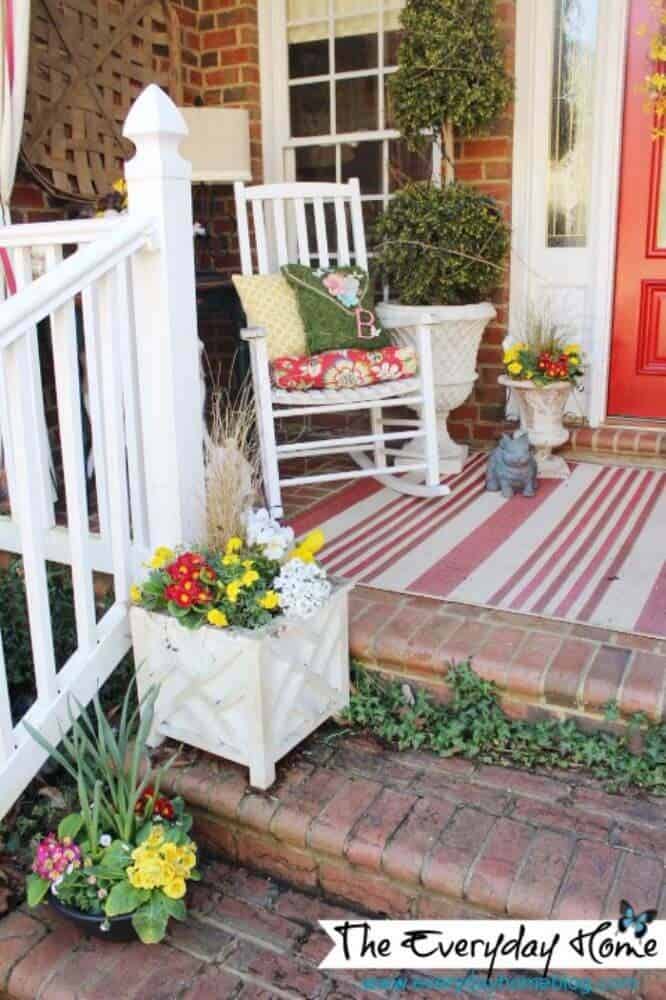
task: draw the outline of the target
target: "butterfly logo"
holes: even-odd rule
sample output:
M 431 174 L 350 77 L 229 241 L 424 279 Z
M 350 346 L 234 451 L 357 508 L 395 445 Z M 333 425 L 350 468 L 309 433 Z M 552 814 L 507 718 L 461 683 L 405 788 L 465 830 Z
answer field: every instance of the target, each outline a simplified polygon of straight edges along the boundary
M 647 932 L 649 924 L 653 922 L 657 916 L 657 909 L 649 909 L 641 913 L 637 913 L 630 903 L 625 900 L 620 900 L 620 907 L 621 914 L 618 923 L 618 931 L 624 933 L 633 927 L 636 939 L 641 939 Z

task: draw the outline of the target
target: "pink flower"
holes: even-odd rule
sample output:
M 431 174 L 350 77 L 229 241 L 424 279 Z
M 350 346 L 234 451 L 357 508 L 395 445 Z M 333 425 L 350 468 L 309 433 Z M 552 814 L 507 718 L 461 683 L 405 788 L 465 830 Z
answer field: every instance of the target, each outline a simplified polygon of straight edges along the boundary
M 328 275 L 324 278 L 322 283 L 331 295 L 336 296 L 343 292 L 345 283 L 345 277 L 342 275 L 337 273 L 333 273 Z
M 75 868 L 80 866 L 81 860 L 80 848 L 72 842 L 70 838 L 65 838 L 61 843 L 53 833 L 49 833 L 38 845 L 32 869 L 37 875 L 52 882 L 59 878 L 66 872 L 70 865 Z

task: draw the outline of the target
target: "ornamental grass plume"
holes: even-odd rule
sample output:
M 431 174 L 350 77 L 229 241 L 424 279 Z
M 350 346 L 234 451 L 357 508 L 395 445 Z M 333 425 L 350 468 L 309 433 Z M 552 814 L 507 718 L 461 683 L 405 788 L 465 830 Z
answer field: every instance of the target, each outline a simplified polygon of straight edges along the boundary
M 210 428 L 205 440 L 206 526 L 204 548 L 218 551 L 224 549 L 227 539 L 241 534 L 243 513 L 250 507 L 259 493 L 261 479 L 259 454 L 255 433 L 254 407 L 250 384 L 246 381 L 237 396 L 232 397 L 228 389 L 217 386 L 212 393 Z

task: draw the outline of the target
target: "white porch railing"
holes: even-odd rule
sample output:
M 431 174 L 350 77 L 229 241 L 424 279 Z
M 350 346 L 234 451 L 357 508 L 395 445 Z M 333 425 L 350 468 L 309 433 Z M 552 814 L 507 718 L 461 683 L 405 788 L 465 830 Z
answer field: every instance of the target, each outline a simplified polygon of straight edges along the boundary
M 67 723 L 70 694 L 85 705 L 130 648 L 127 601 L 130 584 L 147 552 L 156 545 L 195 541 L 199 537 L 204 513 L 202 431 L 189 164 L 180 157 L 177 147 L 186 130 L 181 114 L 160 89 L 151 85 L 138 99 L 126 120 L 125 135 L 136 144 L 136 155 L 126 166 L 130 214 L 113 219 L 12 226 L 0 230 L 0 244 L 10 250 L 18 292 L 0 305 L 0 432 L 5 450 L 10 513 L 0 517 L 0 550 L 22 554 L 37 698 L 24 717 L 53 742 Z M 44 762 L 45 756 L 13 714 L 0 640 L 0 817 L 4 814 Z M 37 324 L 49 320 L 66 509 L 65 517 L 56 519 L 46 436 Z M 46 569 L 47 560 L 71 566 L 78 647 L 59 671 L 56 667 Z M 86 410 L 89 417 L 98 519 L 91 521 L 84 449 L 81 370 L 86 370 Z M 97 622 L 92 571 L 112 574 L 114 603 Z M 31 250 L 43 247 L 47 273 L 32 281 Z M 63 247 L 73 244 L 79 248 L 63 261 Z

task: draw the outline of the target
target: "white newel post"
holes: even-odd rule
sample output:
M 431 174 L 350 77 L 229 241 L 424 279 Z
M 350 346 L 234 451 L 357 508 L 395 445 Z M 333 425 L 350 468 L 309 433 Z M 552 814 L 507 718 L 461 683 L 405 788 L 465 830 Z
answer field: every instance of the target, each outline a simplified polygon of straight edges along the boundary
M 136 154 L 125 166 L 130 213 L 155 218 L 157 245 L 132 257 L 136 321 L 137 355 L 139 372 L 150 546 L 188 544 L 201 540 L 205 512 L 202 411 L 197 324 L 191 193 L 191 164 L 180 156 L 178 146 L 188 130 L 179 109 L 161 89 L 152 83 L 141 93 L 129 113 L 122 133 L 135 144 Z

